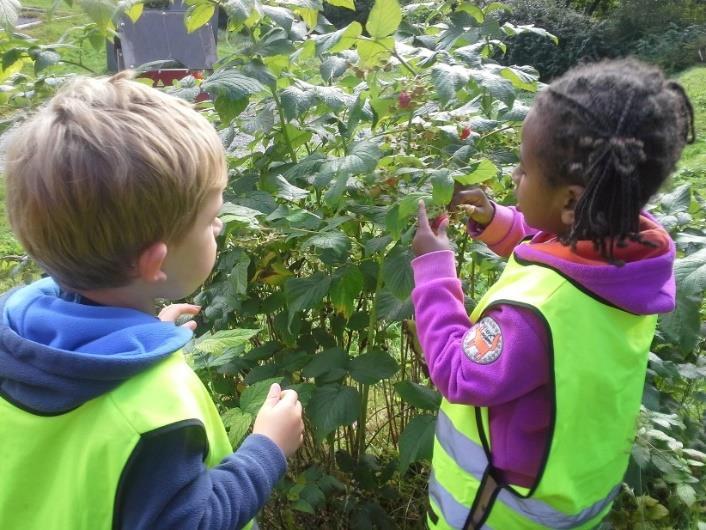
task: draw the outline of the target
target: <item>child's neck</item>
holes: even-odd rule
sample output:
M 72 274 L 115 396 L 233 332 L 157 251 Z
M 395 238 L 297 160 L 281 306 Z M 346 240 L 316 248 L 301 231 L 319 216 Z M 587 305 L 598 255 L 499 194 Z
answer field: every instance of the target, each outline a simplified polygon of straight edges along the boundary
M 82 296 L 92 301 L 101 305 L 116 307 L 122 307 L 136 310 L 153 315 L 155 312 L 155 305 L 154 300 L 156 297 L 152 296 L 150 290 L 143 287 L 145 286 L 130 285 L 122 287 L 87 290 L 76 291 Z

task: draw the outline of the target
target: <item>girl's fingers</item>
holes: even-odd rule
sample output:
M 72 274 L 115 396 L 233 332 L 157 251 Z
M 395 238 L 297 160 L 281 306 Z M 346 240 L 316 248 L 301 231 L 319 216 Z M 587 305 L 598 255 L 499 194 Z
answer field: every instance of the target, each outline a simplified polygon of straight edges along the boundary
M 418 229 L 421 231 L 431 231 L 424 202 L 421 198 L 418 204 Z

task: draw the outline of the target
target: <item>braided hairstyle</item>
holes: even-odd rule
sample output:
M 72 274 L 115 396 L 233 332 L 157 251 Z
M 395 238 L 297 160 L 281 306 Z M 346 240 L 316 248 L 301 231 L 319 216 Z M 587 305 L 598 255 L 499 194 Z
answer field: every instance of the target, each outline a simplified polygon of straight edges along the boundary
M 666 78 L 659 69 L 631 59 L 600 62 L 574 68 L 555 81 L 536 98 L 535 110 L 547 126 L 549 141 L 542 165 L 551 185 L 571 184 L 584 186 L 584 192 L 575 206 L 575 218 L 572 228 L 562 241 L 573 246 L 580 240 L 592 240 L 604 258 L 614 263 L 614 246 L 624 246 L 627 239 L 651 245 L 639 237 L 639 213 L 673 170 L 685 145 L 694 141 L 694 118 L 692 106 L 682 86 Z

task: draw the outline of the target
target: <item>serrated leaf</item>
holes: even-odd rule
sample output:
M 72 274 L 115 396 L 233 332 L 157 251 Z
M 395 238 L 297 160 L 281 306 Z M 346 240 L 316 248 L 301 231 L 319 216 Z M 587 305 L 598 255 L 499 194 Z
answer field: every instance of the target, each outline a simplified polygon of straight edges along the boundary
M 13 28 L 18 21 L 21 4 L 16 0 L 0 0 L 0 28 Z
M 500 70 L 500 75 L 511 82 L 514 87 L 531 92 L 535 92 L 537 88 L 537 84 L 539 77 L 539 72 L 531 66 L 511 66 L 509 67 L 505 67 Z
M 215 98 L 214 107 L 220 118 L 223 123 L 229 123 L 247 108 L 249 101 L 248 97 L 237 99 L 233 99 L 228 97 L 219 96 Z M 198 95 L 198 88 L 196 92 Z
M 215 5 L 208 3 L 202 3 L 190 7 L 184 18 L 184 23 L 188 33 L 191 33 L 203 26 L 211 20 L 215 12 Z
M 395 360 L 389 353 L 382 351 L 374 351 L 359 355 L 351 359 L 349 363 L 350 374 L 353 379 L 363 384 L 374 384 L 393 375 L 399 370 L 399 366 Z
M 348 373 L 348 354 L 339 348 L 329 348 L 315 355 L 312 361 L 305 366 L 302 371 L 302 376 L 313 378 L 319 378 L 324 377 L 326 382 L 333 382 L 341 379 Z
M 449 171 L 437 171 L 431 178 L 432 188 L 432 201 L 434 204 L 444 206 L 450 203 L 453 196 L 454 186 L 454 180 Z
M 433 83 L 436 89 L 437 95 L 442 104 L 446 104 L 456 96 L 456 92 L 470 81 L 471 77 L 470 71 L 465 67 L 458 65 L 451 65 L 440 63 L 433 66 L 431 75 Z
M 230 203 L 228 202 L 223 205 L 219 214 L 220 219 L 227 225 L 236 224 L 248 228 L 256 228 L 260 226 L 260 224 L 256 217 L 264 214 L 262 212 L 242 205 Z
M 428 410 L 437 410 L 441 404 L 442 397 L 439 392 L 431 388 L 426 387 L 410 381 L 402 381 L 395 384 L 395 389 L 403 400 L 408 403 L 417 408 Z
M 244 349 L 247 344 L 249 344 L 249 340 L 261 331 L 258 329 L 233 329 L 229 330 L 222 330 L 212 334 L 203 335 L 196 340 L 195 347 L 199 351 L 211 354 L 213 356 L 221 355 L 226 349 L 240 348 Z
M 455 175 L 454 179 L 462 185 L 471 185 L 480 183 L 496 176 L 498 172 L 498 168 L 488 159 L 484 159 L 478 163 L 478 164 L 471 172 L 461 175 Z
M 36 57 L 34 65 L 35 73 L 38 73 L 48 67 L 58 63 L 61 58 L 59 54 L 52 50 L 42 50 Z
M 400 246 L 396 246 L 385 258 L 382 267 L 383 280 L 386 288 L 396 296 L 399 300 L 406 300 L 410 296 L 413 286 L 413 275 L 411 265 L 412 255 L 409 249 L 404 248 Z
M 399 446 L 400 450 L 399 465 L 400 474 L 404 474 L 411 464 L 420 460 L 430 460 L 432 455 L 435 428 L 436 424 L 436 416 L 424 414 L 413 418 L 409 423 L 400 437 Z
M 396 32 L 402 19 L 402 11 L 397 0 L 375 0 L 374 5 L 368 17 L 366 25 L 366 29 L 369 35 L 375 39 L 382 39 Z
M 678 496 L 687 506 L 691 507 L 696 500 L 696 493 L 693 487 L 688 484 L 678 484 L 676 491 Z
M 201 89 L 215 97 L 221 96 L 237 100 L 250 96 L 264 90 L 264 86 L 257 80 L 251 77 L 244 75 L 233 69 L 222 69 L 216 71 L 202 82 Z
M 346 177 L 361 174 L 371 173 L 376 167 L 382 153 L 379 147 L 374 143 L 370 141 L 361 141 L 350 146 L 348 154 L 340 158 L 327 160 L 321 167 L 319 173 L 325 175 L 342 175 Z
M 536 27 L 532 24 L 528 25 L 520 25 L 516 26 L 508 22 L 506 22 L 501 28 L 504 33 L 509 36 L 515 36 L 524 33 L 530 33 L 551 39 L 557 46 L 559 42 L 557 37 L 544 29 Z
M 321 77 L 324 82 L 330 82 L 344 74 L 348 67 L 348 60 L 335 56 L 329 56 L 321 63 L 320 70 Z
M 485 15 L 481 9 L 477 6 L 467 1 L 461 4 L 457 9 L 457 11 L 466 13 L 473 17 L 479 24 L 482 24 L 485 18 Z
M 339 427 L 352 424 L 358 417 L 360 410 L 360 395 L 356 389 L 347 386 L 337 385 L 328 385 L 316 388 L 307 407 L 307 413 L 314 427 L 316 441 L 321 442 L 329 434 Z
M 322 272 L 318 272 L 307 278 L 290 278 L 285 283 L 285 295 L 290 314 L 290 320 L 297 311 L 313 308 L 321 301 L 328 292 L 331 281 L 331 277 Z
M 117 6 L 112 0 L 79 0 L 78 3 L 81 8 L 98 27 L 102 33 L 113 27 L 113 17 L 117 10 Z
M 394 37 L 387 37 L 379 40 L 373 39 L 368 39 L 364 37 L 359 37 L 356 42 L 356 46 L 358 51 L 359 61 L 359 66 L 366 68 L 372 68 L 386 62 L 391 56 L 395 46 Z
M 231 408 L 222 415 L 222 420 L 228 432 L 228 437 L 230 441 L 231 445 L 234 449 L 238 446 L 252 425 L 253 419 L 253 415 L 244 411 L 239 408 Z
M 340 257 L 344 256 L 350 249 L 350 239 L 343 232 L 337 231 L 327 231 L 315 235 L 305 241 L 303 248 L 315 247 L 322 249 L 330 249 L 336 253 Z
M 364 280 L 363 275 L 359 268 L 354 264 L 348 264 L 338 269 L 334 274 L 332 286 L 329 294 L 335 309 L 347 319 L 352 315 L 354 308 L 354 304 L 364 285 Z
M 242 24 L 246 26 L 251 27 L 262 17 L 262 8 L 258 0 L 228 0 L 221 4 L 228 17 L 230 27 L 237 27 Z
M 263 404 L 269 392 L 271 385 L 275 383 L 279 383 L 282 379 L 281 377 L 276 377 L 257 382 L 247 387 L 240 396 L 240 407 L 244 412 L 256 415 Z
M 391 322 L 397 322 L 412 318 L 413 310 L 411 298 L 405 300 L 401 300 L 394 295 L 388 290 L 382 290 L 377 295 L 375 301 L 376 311 L 378 319 L 382 319 Z
M 263 14 L 267 16 L 286 30 L 290 31 L 295 18 L 292 12 L 288 9 L 282 7 L 270 6 L 264 5 L 262 9 Z
M 309 192 L 306 190 L 293 185 L 289 182 L 280 174 L 269 174 L 264 182 L 265 191 L 269 191 L 275 196 L 288 201 L 298 201 L 309 196 Z
M 320 56 L 325 52 L 335 53 L 350 49 L 355 44 L 357 39 L 362 33 L 362 27 L 359 22 L 355 21 L 343 28 L 339 30 L 314 37 L 316 45 L 316 54 Z

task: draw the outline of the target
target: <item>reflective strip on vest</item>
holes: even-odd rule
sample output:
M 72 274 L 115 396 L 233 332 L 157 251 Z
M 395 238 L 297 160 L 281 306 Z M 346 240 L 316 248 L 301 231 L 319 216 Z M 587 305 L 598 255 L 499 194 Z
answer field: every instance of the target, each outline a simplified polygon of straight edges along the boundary
M 470 508 L 458 502 L 438 481 L 432 470 L 429 481 L 429 495 L 432 502 L 439 508 L 442 513 L 444 520 L 450 524 L 454 528 L 463 528 L 469 514 Z M 485 523 L 480 530 L 494 530 Z
M 522 498 L 502 488 L 496 499 L 523 516 L 536 523 L 553 529 L 564 530 L 574 528 L 591 520 L 608 507 L 620 490 L 620 485 L 616 485 L 607 496 L 574 515 L 565 514 L 545 503 L 532 498 Z M 465 471 L 481 482 L 487 463 L 487 459 L 484 449 L 455 428 L 452 422 L 443 410 L 439 410 L 436 431 L 437 440 L 447 454 Z M 439 506 L 446 520 L 455 525 L 460 519 L 459 528 L 464 524 L 470 508 L 459 503 L 432 477 L 429 488 L 430 495 Z M 461 511 L 466 511 L 462 517 Z

